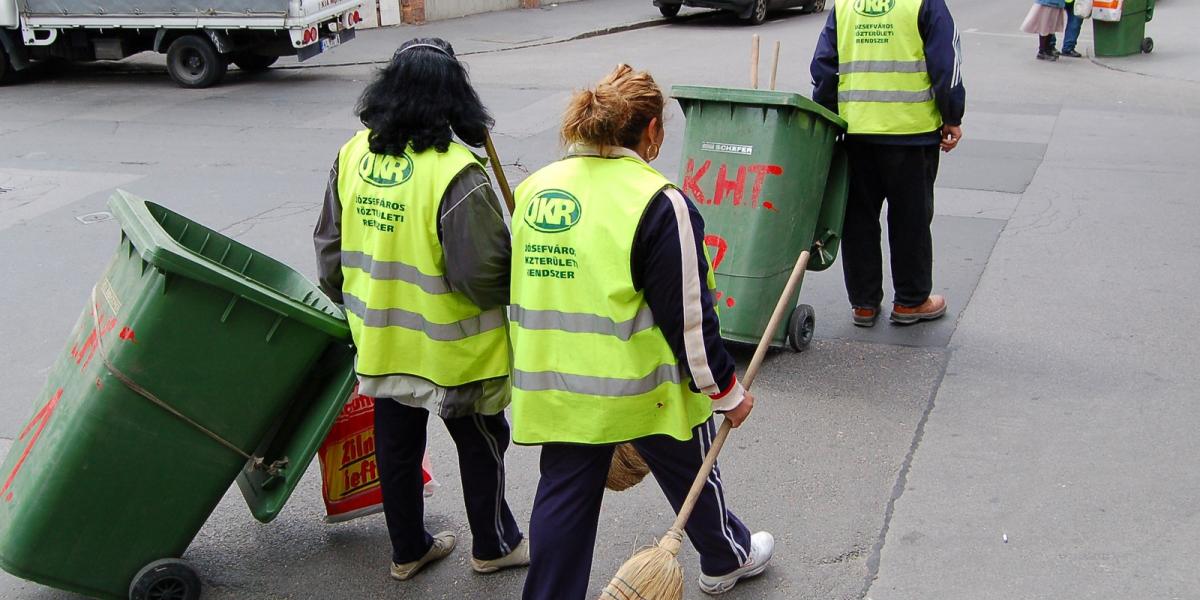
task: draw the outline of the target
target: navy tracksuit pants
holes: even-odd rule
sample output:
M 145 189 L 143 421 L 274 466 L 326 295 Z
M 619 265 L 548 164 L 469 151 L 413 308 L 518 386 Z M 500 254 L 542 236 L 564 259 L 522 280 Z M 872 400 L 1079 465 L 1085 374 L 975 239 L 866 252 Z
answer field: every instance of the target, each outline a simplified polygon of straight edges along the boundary
M 421 464 L 426 445 L 428 410 L 403 405 L 391 399 L 376 399 L 375 408 L 376 459 L 379 466 L 385 516 L 393 548 L 393 562 L 404 563 L 419 560 L 432 546 L 432 537 L 424 528 L 424 500 Z M 507 555 L 521 542 L 522 535 L 504 497 L 505 475 L 503 458 L 510 441 L 509 427 L 504 413 L 494 415 L 477 415 L 443 420 L 457 448 L 466 511 L 473 538 L 472 554 L 476 558 L 489 561 Z
M 523 600 L 582 600 L 586 597 L 604 487 L 613 451 L 612 445 L 592 446 L 568 444 L 547 444 L 542 447 L 540 461 L 541 476 L 536 495 L 529 527 L 531 562 L 524 589 Z M 715 576 L 731 573 L 748 561 L 750 549 L 750 534 L 745 525 L 726 507 L 719 468 L 714 468 L 686 527 L 686 533 L 700 555 L 702 572 Z M 679 441 L 667 436 L 653 436 L 636 440 L 633 444 L 649 466 L 654 477 L 675 511 L 679 510 L 716 434 L 716 428 L 712 418 L 694 428 L 691 440 Z

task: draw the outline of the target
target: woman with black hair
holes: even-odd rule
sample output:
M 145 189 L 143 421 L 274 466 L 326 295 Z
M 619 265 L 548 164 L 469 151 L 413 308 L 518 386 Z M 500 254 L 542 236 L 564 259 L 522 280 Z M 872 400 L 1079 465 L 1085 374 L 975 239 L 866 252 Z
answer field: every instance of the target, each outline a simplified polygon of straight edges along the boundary
M 425 565 L 449 555 L 457 541 L 450 530 L 431 535 L 424 529 L 421 461 L 426 443 L 426 425 L 430 411 L 442 418 L 457 447 L 467 514 L 473 537 L 471 565 L 480 574 L 528 564 L 528 547 L 504 497 L 504 455 L 511 437 L 503 411 L 509 402 L 509 350 L 501 307 L 507 304 L 511 247 L 503 212 L 479 159 L 467 146 L 482 146 L 492 121 L 449 44 L 439 38 L 407 41 L 363 93 L 356 110 L 365 128 L 342 147 L 330 176 L 324 206 L 314 234 L 321 288 L 344 307 L 358 353 L 356 365 L 360 393 L 375 398 L 375 442 L 386 520 L 393 547 L 391 577 L 408 580 Z

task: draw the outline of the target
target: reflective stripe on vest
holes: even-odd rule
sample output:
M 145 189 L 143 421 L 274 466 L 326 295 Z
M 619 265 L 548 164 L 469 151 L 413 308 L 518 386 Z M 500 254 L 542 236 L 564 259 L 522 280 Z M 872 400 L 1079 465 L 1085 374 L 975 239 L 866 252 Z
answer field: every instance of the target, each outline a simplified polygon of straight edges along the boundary
M 931 80 L 927 71 L 923 42 L 917 23 L 922 0 L 837 0 L 835 11 L 838 56 L 840 60 L 838 90 L 839 114 L 847 121 L 849 134 L 901 135 L 927 133 L 937 130 L 943 124 L 934 99 Z
M 637 379 L 577 375 L 555 372 L 529 372 L 518 370 L 513 371 L 513 386 L 526 391 L 559 391 L 585 395 L 619 397 L 645 394 L 653 391 L 665 383 L 679 384 L 682 379 L 678 365 L 660 365 L 647 376 Z
M 345 309 L 359 318 L 366 327 L 396 327 L 421 332 L 432 340 L 441 341 L 461 341 L 505 326 L 501 309 L 493 309 L 453 323 L 438 323 L 430 321 L 420 314 L 399 308 L 371 309 L 360 299 L 349 293 L 344 294 Z
M 637 158 L 571 157 L 545 167 L 527 178 L 517 189 L 513 223 L 512 302 L 509 312 L 513 357 L 513 440 L 524 445 L 556 442 L 596 444 L 617 442 L 660 434 L 688 440 L 692 428 L 711 415 L 711 399 L 690 390 L 689 379 L 654 320 L 642 293 L 635 288 L 630 270 L 632 246 L 642 216 L 651 200 L 671 183 L 663 176 Z
M 608 317 L 585 313 L 570 313 L 554 310 L 531 310 L 513 304 L 509 309 L 509 319 L 524 329 L 537 330 L 555 330 L 576 333 L 590 333 L 613 336 L 623 341 L 628 341 L 634 334 L 655 327 L 653 316 L 648 306 L 642 307 L 634 318 L 618 322 Z
M 398 261 L 383 261 L 375 260 L 371 255 L 358 251 L 342 251 L 341 258 L 343 267 L 359 269 L 369 273 L 372 279 L 405 281 L 416 285 L 429 294 L 447 294 L 453 291 L 446 280 L 442 277 L 432 276 L 421 273 L 417 267 Z
M 499 308 L 484 312 L 463 295 L 453 290 L 446 279 L 443 252 L 437 233 L 440 200 L 456 176 L 478 160 L 464 147 L 453 143 L 444 154 L 433 150 L 396 156 L 376 155 L 369 150 L 369 132 L 363 130 L 343 146 L 339 159 L 338 193 L 342 204 L 341 228 L 343 288 L 347 318 L 358 352 L 356 368 L 361 375 L 380 376 L 399 374 L 416 375 L 446 387 L 506 376 L 510 368 L 503 312 Z
M 843 62 L 839 64 L 839 74 L 860 73 L 922 73 L 927 72 L 926 61 L 922 60 L 863 60 L 851 62 Z

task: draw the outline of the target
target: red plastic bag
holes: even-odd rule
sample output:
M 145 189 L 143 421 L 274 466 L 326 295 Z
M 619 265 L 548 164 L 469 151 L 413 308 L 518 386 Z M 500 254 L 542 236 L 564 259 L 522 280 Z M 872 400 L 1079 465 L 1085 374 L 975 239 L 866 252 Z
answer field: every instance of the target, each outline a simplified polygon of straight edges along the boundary
M 382 496 L 375 454 L 374 419 L 374 399 L 357 393 L 357 388 L 352 394 L 318 451 L 323 483 L 323 496 L 327 512 L 326 523 L 342 522 L 383 511 Z M 422 465 L 426 496 L 430 496 L 436 484 L 432 476 L 428 453 L 425 454 Z

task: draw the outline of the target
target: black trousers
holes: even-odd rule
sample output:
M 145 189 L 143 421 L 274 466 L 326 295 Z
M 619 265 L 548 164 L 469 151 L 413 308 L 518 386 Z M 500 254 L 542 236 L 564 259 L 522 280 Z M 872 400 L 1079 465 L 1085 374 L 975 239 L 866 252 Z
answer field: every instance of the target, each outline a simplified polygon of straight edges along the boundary
M 390 398 L 380 398 L 375 401 L 375 433 L 377 462 L 379 466 L 385 516 L 393 548 L 393 561 L 397 563 L 413 562 L 423 556 L 432 546 L 432 536 L 423 528 L 424 500 L 421 464 L 426 445 L 428 411 L 403 405 Z M 466 511 L 473 538 L 472 551 L 475 558 L 489 560 L 505 556 L 521 542 L 522 536 L 504 496 L 504 455 L 510 440 L 509 427 L 504 415 L 477 415 L 443 420 L 457 448 Z
M 907 307 L 920 306 L 928 297 L 932 289 L 932 241 L 930 227 L 934 213 L 934 188 L 939 162 L 939 147 L 935 145 L 917 146 L 880 144 L 850 141 L 847 145 L 850 173 L 849 195 L 842 240 L 842 264 L 850 305 L 861 308 L 873 308 L 883 303 L 883 287 L 880 215 L 885 199 L 888 205 L 887 218 L 895 303 Z
M 604 488 L 613 450 L 611 445 L 593 446 L 565 444 L 549 444 L 542 447 L 540 462 L 541 475 L 532 511 L 530 527 L 531 564 L 524 587 L 523 600 L 584 600 L 587 592 Z M 700 555 L 702 572 L 714 576 L 724 575 L 741 567 L 748 560 L 751 547 L 749 530 L 726 506 L 720 470 L 715 467 L 686 527 L 686 534 Z M 696 427 L 690 440 L 680 441 L 662 434 L 633 441 L 674 510 L 679 510 L 716 434 L 716 428 L 712 418 Z

